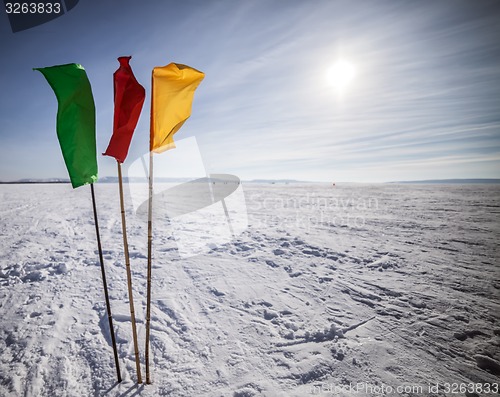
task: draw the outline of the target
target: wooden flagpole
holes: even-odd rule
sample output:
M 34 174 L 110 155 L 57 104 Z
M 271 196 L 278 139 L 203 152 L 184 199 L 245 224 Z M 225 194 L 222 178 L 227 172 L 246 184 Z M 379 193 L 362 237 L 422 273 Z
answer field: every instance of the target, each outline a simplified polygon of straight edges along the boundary
M 152 258 L 152 214 L 153 192 L 153 151 L 150 149 L 149 174 L 149 190 L 148 213 L 148 251 L 147 274 L 147 296 L 146 319 L 146 343 L 145 350 L 146 372 L 146 383 L 151 384 L 149 365 L 149 356 L 150 334 L 150 325 L 151 303 L 151 280 Z
M 128 288 L 129 301 L 131 317 L 132 328 L 135 357 L 137 376 L 137 383 L 142 383 L 142 378 L 140 364 L 136 324 L 132 285 L 132 278 L 131 274 L 129 253 L 128 244 L 126 224 L 123 191 L 123 184 L 121 168 L 121 163 L 117 160 L 119 183 L 120 204 L 121 208 L 122 228 L 126 269 Z
M 91 192 L 93 207 L 94 217 L 96 232 L 98 249 L 101 268 L 104 291 L 107 309 L 108 318 L 112 343 L 113 346 L 115 363 L 117 374 L 118 382 L 122 381 L 119 364 L 117 348 L 112 319 L 110 302 L 109 299 L 107 284 L 102 251 L 98 222 L 96 205 L 93 182 L 91 185 Z

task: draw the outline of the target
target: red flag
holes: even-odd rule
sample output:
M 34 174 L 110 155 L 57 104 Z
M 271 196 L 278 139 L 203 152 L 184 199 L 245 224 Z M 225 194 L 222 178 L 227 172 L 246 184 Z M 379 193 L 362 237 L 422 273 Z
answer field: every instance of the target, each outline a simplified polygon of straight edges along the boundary
M 121 163 L 124 162 L 127 155 L 134 130 L 137 124 L 145 98 L 145 89 L 137 81 L 129 64 L 130 56 L 125 57 L 119 57 L 120 66 L 114 74 L 114 103 L 115 101 L 113 133 L 106 151 L 104 155 L 112 156 Z

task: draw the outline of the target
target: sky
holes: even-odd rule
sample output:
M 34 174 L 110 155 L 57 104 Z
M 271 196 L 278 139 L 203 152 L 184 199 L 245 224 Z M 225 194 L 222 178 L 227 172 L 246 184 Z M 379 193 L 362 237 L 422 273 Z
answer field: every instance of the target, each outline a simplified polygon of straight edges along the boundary
M 99 177 L 116 176 L 116 160 L 102 156 L 111 137 L 113 114 L 113 72 L 118 68 L 117 56 L 132 55 L 131 65 L 138 80 L 146 89 L 146 101 L 124 166 L 148 152 L 151 75 L 152 68 L 174 62 L 186 64 L 207 74 L 195 94 L 191 117 L 174 137 L 178 140 L 195 136 L 207 173 L 231 173 L 242 179 L 291 179 L 315 181 L 360 182 L 461 178 L 500 178 L 500 4 L 497 0 L 467 1 L 394 0 L 364 1 L 309 0 L 193 0 L 181 1 L 81 0 L 75 8 L 60 18 L 22 32 L 12 33 L 5 11 L 0 14 L 0 182 L 28 178 L 68 178 L 54 129 L 58 102 L 42 75 L 31 68 L 70 63 L 83 64 L 89 77 L 96 105 L 96 125 Z M 352 80 L 340 88 L 332 83 L 332 67 L 341 61 L 350 66 Z M 158 156 L 170 156 L 168 151 Z

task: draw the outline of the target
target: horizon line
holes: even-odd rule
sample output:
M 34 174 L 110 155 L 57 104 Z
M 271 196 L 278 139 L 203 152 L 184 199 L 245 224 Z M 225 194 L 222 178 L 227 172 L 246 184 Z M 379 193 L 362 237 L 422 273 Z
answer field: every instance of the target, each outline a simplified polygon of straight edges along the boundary
M 321 184 L 326 183 L 335 185 L 338 184 L 424 184 L 454 184 L 476 184 L 480 183 L 493 184 L 500 183 L 500 178 L 454 178 L 432 179 L 401 180 L 397 181 L 384 181 L 378 182 L 368 181 L 337 181 L 339 182 L 287 179 L 270 179 L 256 178 L 254 179 L 239 179 L 243 183 L 269 183 L 273 184 L 277 183 L 281 184 L 298 183 L 317 183 Z M 65 178 L 23 178 L 18 180 L 6 181 L 0 181 L 0 184 L 45 184 L 70 183 L 70 180 Z M 204 178 L 199 178 L 181 177 L 177 178 L 169 177 L 158 177 L 156 181 L 181 182 L 185 182 Z M 118 183 L 118 176 L 105 176 L 99 179 L 95 183 Z M 147 177 L 124 177 L 122 180 L 133 183 L 140 183 L 141 180 L 147 181 Z

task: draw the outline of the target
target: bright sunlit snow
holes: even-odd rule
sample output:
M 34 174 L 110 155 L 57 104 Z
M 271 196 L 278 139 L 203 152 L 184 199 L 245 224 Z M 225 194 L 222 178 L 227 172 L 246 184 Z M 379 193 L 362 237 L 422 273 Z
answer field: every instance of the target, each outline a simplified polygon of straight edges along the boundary
M 97 184 L 96 191 L 104 254 L 124 383 L 115 385 L 115 370 L 109 338 L 88 185 L 73 191 L 69 185 L 0 185 L 0 247 L 0 297 L 2 317 L 0 324 L 0 393 L 1 397 L 34 396 L 146 396 L 277 397 L 332 396 L 333 387 L 364 382 L 366 387 L 411 385 L 424 387 L 446 382 L 487 384 L 498 382 L 498 324 L 500 320 L 498 257 L 500 189 L 493 185 L 410 185 L 244 184 L 249 226 L 237 239 L 222 245 L 214 244 L 211 234 L 198 235 L 207 242 L 205 254 L 182 258 L 167 219 L 155 219 L 151 344 L 153 385 L 137 387 L 121 234 L 117 184 Z M 141 359 L 144 365 L 144 326 L 146 295 L 147 223 L 134 215 L 130 196 L 126 196 L 130 251 Z M 183 226 L 193 233 L 198 229 L 195 222 Z M 394 395 L 432 396 L 428 392 Z M 379 395 L 359 392 L 362 397 Z

